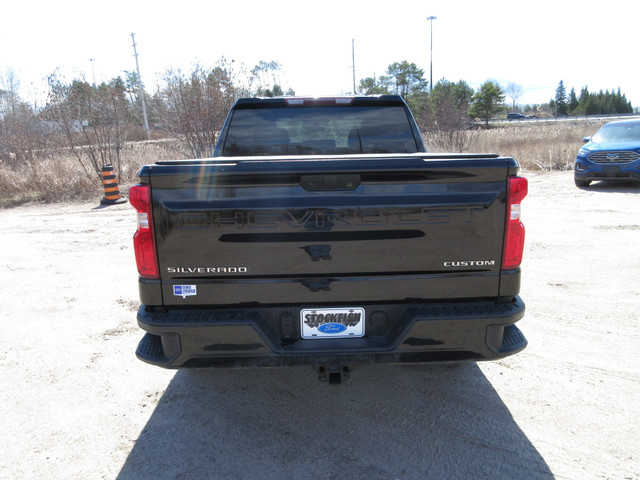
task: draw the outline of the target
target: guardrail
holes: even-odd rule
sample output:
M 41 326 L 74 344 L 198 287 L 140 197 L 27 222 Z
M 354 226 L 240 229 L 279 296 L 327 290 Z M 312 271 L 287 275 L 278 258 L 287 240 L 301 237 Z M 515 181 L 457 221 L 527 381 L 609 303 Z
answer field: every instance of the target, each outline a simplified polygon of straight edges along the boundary
M 500 124 L 512 124 L 538 122 L 548 123 L 577 121 L 581 122 L 586 121 L 609 121 L 621 119 L 625 119 L 640 118 L 640 113 L 632 113 L 628 114 L 612 114 L 590 115 L 573 115 L 550 117 L 537 116 L 519 119 L 494 118 L 489 120 L 489 123 Z

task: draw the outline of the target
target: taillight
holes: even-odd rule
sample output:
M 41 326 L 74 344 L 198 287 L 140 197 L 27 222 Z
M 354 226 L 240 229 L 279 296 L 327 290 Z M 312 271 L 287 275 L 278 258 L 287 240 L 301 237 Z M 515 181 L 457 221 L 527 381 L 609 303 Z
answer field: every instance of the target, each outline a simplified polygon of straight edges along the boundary
M 149 185 L 144 185 L 138 184 L 130 188 L 129 193 L 130 204 L 137 210 L 137 230 L 133 237 L 134 241 L 134 248 L 137 266 L 140 276 L 147 278 L 159 278 L 159 271 L 155 251 L 151 198 L 151 189 Z
M 516 268 L 521 264 L 524 249 L 525 229 L 521 219 L 521 203 L 528 193 L 528 183 L 526 178 L 520 177 L 508 177 L 507 202 L 507 214 L 505 240 L 502 269 L 512 269 Z

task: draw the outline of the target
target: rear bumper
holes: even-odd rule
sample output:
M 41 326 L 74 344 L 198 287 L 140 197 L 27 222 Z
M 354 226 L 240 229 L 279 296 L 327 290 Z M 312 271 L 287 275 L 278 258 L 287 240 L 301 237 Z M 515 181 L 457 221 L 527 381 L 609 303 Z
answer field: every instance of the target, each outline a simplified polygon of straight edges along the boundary
M 275 366 L 376 363 L 406 363 L 457 360 L 492 360 L 515 354 L 527 346 L 526 338 L 514 324 L 524 315 L 525 305 L 518 296 L 512 303 L 476 302 L 427 304 L 364 305 L 366 312 L 366 332 L 363 338 L 306 340 L 300 337 L 299 314 L 301 307 L 267 307 L 240 309 L 176 309 L 160 312 L 152 311 L 142 304 L 138 314 L 138 324 L 146 333 L 135 352 L 138 358 L 148 363 L 167 368 Z

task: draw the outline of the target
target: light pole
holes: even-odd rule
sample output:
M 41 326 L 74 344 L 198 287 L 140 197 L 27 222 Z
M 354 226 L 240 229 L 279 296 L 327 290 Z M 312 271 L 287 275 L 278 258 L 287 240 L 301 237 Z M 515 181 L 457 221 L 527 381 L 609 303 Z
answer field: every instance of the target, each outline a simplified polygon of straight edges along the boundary
M 429 92 L 433 91 L 432 90 L 433 82 L 433 69 L 432 65 L 433 61 L 433 20 L 437 19 L 437 17 L 433 16 L 431 16 L 426 19 L 431 22 L 430 23 L 430 73 Z
M 96 87 L 95 73 L 94 68 L 94 60 L 93 58 L 89 58 L 90 63 L 91 61 L 91 65 L 93 80 L 93 87 Z

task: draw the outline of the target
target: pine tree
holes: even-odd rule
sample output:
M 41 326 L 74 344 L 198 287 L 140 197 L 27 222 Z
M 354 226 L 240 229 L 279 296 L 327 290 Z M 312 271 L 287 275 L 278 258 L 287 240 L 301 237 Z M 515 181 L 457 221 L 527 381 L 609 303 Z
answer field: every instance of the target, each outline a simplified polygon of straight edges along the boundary
M 505 95 L 500 85 L 495 82 L 487 80 L 473 96 L 470 112 L 472 116 L 484 119 L 487 126 L 490 116 L 503 108 L 503 103 Z
M 575 90 L 576 89 L 572 88 L 569 95 L 569 102 L 568 109 L 570 114 L 575 114 L 577 109 L 578 109 L 579 103 L 578 99 L 576 95 Z
M 568 109 L 566 89 L 562 80 L 561 80 L 556 90 L 555 101 L 556 115 L 568 115 Z

